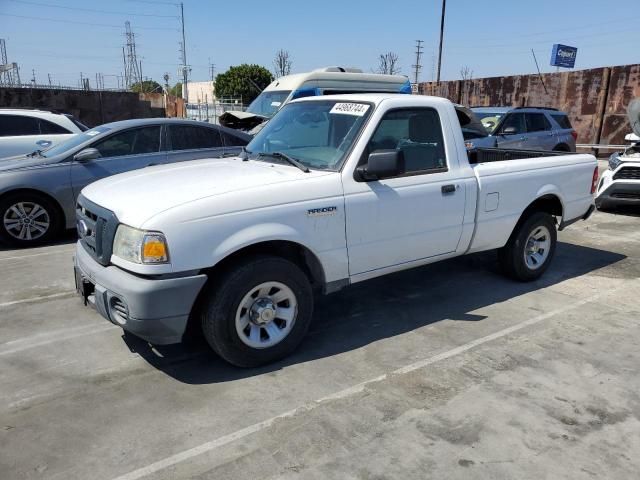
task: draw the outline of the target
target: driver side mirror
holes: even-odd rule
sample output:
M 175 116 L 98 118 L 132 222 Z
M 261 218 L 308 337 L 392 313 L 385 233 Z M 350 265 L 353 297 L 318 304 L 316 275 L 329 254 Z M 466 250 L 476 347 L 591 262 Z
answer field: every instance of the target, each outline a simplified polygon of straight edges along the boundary
M 359 167 L 356 170 L 363 181 L 373 181 L 397 176 L 403 174 L 405 170 L 404 157 L 402 153 L 396 150 L 379 150 L 371 153 L 368 158 L 367 164 Z
M 501 133 L 503 135 L 510 135 L 517 134 L 517 130 L 515 127 L 511 126 L 503 129 Z
M 80 163 L 84 163 L 101 157 L 100 153 L 97 149 L 93 148 L 86 148 L 75 154 L 73 158 L 76 162 Z

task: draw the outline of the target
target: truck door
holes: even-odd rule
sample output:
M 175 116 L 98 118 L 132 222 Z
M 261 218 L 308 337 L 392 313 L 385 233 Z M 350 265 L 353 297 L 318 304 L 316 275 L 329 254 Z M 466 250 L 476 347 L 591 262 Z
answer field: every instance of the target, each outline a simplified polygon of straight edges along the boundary
M 498 148 L 509 149 L 526 149 L 527 141 L 527 128 L 524 113 L 509 113 L 500 127 L 499 131 L 496 135 Z
M 444 143 L 442 124 L 438 112 L 432 108 L 405 108 L 388 111 L 380 122 L 365 151 L 361 163 L 374 151 L 395 149 L 404 156 L 405 172 L 397 177 L 368 182 L 348 179 L 344 184 L 350 274 L 354 275 L 452 252 L 456 250 L 461 235 L 465 205 L 465 184 L 458 179 L 459 172 L 451 170 Z
M 88 146 L 87 148 L 96 148 L 100 153 L 102 157 L 85 162 L 72 161 L 71 178 L 75 198 L 85 186 L 99 179 L 113 175 L 145 167 L 150 165 L 164 163 L 166 158 L 166 151 L 161 151 L 161 125 L 135 128 L 117 132 Z

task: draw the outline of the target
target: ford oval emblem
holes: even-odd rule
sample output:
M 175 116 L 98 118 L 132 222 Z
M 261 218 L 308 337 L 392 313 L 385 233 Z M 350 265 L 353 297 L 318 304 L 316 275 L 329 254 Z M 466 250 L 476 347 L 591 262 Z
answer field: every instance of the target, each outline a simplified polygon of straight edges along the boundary
M 85 221 L 80 219 L 77 223 L 77 229 L 79 237 L 83 237 L 87 236 L 89 229 Z

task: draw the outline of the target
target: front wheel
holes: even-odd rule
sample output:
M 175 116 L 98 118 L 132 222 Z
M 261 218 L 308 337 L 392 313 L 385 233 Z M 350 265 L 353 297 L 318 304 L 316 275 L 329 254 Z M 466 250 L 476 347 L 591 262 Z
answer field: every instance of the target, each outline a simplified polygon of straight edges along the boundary
M 557 240 L 557 233 L 554 218 L 548 213 L 538 212 L 533 214 L 518 226 L 505 246 L 499 250 L 499 262 L 504 272 L 512 278 L 522 281 L 531 281 L 540 277 L 547 269 L 555 252 Z
M 309 280 L 302 270 L 292 262 L 279 257 L 259 256 L 248 259 L 212 282 L 205 294 L 205 302 L 201 318 L 202 328 L 205 338 L 214 351 L 231 364 L 241 367 L 256 367 L 285 357 L 299 345 L 308 329 L 313 314 L 313 294 Z
M 33 193 L 20 193 L 6 196 L 0 202 L 0 239 L 11 246 L 24 247 L 39 245 L 47 242 L 54 238 L 60 229 L 61 219 L 57 209 L 50 200 L 43 196 Z

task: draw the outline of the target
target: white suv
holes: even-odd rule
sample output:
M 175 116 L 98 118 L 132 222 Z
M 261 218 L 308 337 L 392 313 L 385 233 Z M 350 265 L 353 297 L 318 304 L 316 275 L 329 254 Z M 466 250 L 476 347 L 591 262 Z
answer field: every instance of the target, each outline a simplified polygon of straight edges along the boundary
M 4 109 L 0 110 L 0 158 L 8 157 L 30 153 L 34 151 L 46 149 L 88 129 L 71 115 L 51 111 L 32 109 Z

